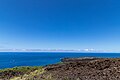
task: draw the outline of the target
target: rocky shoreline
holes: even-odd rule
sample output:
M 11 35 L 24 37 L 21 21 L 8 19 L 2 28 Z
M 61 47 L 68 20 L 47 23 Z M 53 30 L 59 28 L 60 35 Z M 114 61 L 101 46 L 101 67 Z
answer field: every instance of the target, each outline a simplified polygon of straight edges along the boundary
M 30 68 L 30 67 L 25 69 L 27 73 L 25 74 L 23 72 L 21 77 L 19 74 L 19 78 L 10 79 L 6 79 L 6 78 L 0 80 L 120 80 L 120 58 L 97 58 L 89 57 L 85 57 L 83 58 L 67 58 L 61 59 L 61 62 L 56 64 L 48 65 L 41 68 Z M 0 72 L 0 76 L 1 78 L 1 74 L 5 73 L 7 71 L 2 71 L 4 72 Z M 9 73 L 7 73 L 8 75 L 6 76 L 12 76 Z M 17 73 L 13 71 L 14 74 Z M 16 70 L 14 71 L 18 71 L 20 70 Z M 11 69 L 10 72 L 12 72 Z M 18 77 L 17 74 L 16 77 Z M 22 69 L 24 72 L 23 68 Z M 27 71 L 28 70 L 30 71 Z M 27 77 L 26 75 L 27 74 Z
M 60 64 L 46 66 L 45 69 L 46 70 L 48 74 L 52 74 L 52 77 L 56 80 L 120 80 L 120 58 L 89 58 L 85 57 L 87 58 L 68 58 L 62 59 L 62 63 Z

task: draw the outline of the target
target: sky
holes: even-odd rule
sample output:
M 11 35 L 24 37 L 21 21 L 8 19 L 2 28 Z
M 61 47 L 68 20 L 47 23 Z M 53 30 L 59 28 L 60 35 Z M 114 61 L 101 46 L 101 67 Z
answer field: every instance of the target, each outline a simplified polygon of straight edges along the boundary
M 120 4 L 120 0 L 0 0 L 0 49 L 88 49 L 103 50 L 107 50 L 116 51 L 120 52 Z

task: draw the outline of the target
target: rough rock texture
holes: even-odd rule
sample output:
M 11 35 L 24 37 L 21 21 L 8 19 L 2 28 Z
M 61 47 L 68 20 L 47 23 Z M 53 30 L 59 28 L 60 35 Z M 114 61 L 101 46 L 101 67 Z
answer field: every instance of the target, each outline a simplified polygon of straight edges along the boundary
M 66 59 L 62 59 L 63 63 L 51 65 L 45 67 L 46 73 L 42 75 L 45 75 L 43 76 L 48 75 L 46 76 L 51 75 L 51 78 L 54 80 L 120 80 L 120 58 L 111 58 L 113 59 L 107 58 L 75 58 L 77 59 L 73 58 L 68 58 Z

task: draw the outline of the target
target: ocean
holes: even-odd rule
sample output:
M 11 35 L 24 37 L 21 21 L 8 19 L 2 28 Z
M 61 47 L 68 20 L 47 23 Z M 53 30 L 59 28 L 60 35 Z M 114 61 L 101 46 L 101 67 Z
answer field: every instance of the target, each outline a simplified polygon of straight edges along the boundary
M 86 57 L 99 57 L 112 58 L 116 58 L 120 57 L 120 54 L 118 53 L 75 53 L 69 52 L 71 53 L 67 52 L 0 52 L 0 69 L 7 68 L 17 67 L 20 66 L 44 66 L 50 64 L 54 64 L 60 62 L 61 59 L 64 58 L 71 58 Z

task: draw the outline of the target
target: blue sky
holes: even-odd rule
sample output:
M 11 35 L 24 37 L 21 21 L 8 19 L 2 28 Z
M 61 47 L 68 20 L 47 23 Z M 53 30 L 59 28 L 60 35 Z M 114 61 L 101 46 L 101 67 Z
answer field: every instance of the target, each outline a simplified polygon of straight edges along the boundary
M 0 3 L 0 48 L 5 49 L 9 49 L 13 48 L 22 49 L 52 49 L 90 49 L 105 50 L 120 51 L 120 46 L 119 48 L 120 42 L 120 4 L 120 0 L 1 0 Z

